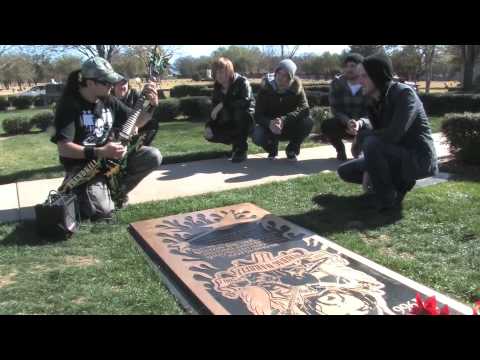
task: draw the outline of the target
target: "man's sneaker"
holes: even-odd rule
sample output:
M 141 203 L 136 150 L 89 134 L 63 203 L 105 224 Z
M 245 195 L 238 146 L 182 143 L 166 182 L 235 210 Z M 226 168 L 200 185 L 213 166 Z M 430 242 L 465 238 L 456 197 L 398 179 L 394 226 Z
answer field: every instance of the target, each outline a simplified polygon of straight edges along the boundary
M 273 161 L 274 160 L 276 159 L 276 155 L 275 153 L 272 153 L 268 154 L 268 159 Z
M 247 160 L 247 152 L 245 151 L 236 151 L 233 153 L 232 160 L 231 158 L 232 163 L 239 163 L 243 162 Z
M 294 162 L 298 160 L 297 157 L 296 153 L 292 151 L 288 151 L 287 153 L 286 151 L 287 160 L 292 161 Z
M 276 149 L 272 150 L 271 149 L 268 153 L 268 158 L 269 160 L 273 160 L 277 157 L 278 153 L 278 150 Z

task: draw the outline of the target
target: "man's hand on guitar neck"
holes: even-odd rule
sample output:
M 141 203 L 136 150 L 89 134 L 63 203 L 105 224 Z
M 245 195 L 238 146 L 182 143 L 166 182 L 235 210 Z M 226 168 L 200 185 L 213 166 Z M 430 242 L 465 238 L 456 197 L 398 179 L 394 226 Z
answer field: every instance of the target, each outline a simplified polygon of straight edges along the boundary
M 152 82 L 148 82 L 145 86 L 143 91 L 146 97 L 149 101 L 151 106 L 155 107 L 157 106 L 159 101 L 158 96 L 157 87 L 156 83 Z
M 146 97 L 150 103 L 150 110 L 143 110 L 137 120 L 136 127 L 141 128 L 147 123 L 151 120 L 153 113 L 153 109 L 157 106 L 159 101 L 158 96 L 156 84 L 154 82 L 150 82 L 145 85 L 143 92 Z

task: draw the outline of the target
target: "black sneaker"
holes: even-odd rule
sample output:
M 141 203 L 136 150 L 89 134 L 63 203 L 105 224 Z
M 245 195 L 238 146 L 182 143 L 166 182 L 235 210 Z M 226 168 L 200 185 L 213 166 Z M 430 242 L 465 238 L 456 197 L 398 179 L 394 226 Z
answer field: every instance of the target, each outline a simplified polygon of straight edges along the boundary
M 239 163 L 243 162 L 247 160 L 247 152 L 245 151 L 236 151 L 233 153 L 232 160 L 231 158 L 232 163 Z
M 273 160 L 277 157 L 278 153 L 278 149 L 273 149 L 268 152 L 268 158 L 269 160 Z
M 292 151 L 288 151 L 286 152 L 287 160 L 295 162 L 296 161 L 298 161 L 296 153 Z

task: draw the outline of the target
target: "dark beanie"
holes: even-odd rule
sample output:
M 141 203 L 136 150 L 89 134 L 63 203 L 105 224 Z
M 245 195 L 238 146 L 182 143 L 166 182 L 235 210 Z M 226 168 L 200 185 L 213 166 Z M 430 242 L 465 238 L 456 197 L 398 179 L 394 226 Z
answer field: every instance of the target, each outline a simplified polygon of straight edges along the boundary
M 393 78 L 393 67 L 390 59 L 388 56 L 381 54 L 375 54 L 365 58 L 362 63 L 365 70 L 368 75 L 377 88 L 381 91 L 385 90 L 386 86 Z
M 342 64 L 343 64 L 344 67 L 348 62 L 352 62 L 356 64 L 359 64 L 363 62 L 364 58 L 361 54 L 355 53 L 349 53 L 344 60 Z

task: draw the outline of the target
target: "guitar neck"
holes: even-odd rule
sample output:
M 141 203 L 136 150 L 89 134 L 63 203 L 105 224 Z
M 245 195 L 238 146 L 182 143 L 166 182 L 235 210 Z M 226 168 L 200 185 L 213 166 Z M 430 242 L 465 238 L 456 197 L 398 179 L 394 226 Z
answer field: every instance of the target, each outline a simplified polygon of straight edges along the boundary
M 146 99 L 143 90 L 139 98 L 136 102 L 133 108 L 132 113 L 128 116 L 127 120 L 120 130 L 120 136 L 126 140 L 129 139 L 133 129 L 143 108 L 143 105 Z M 151 76 L 147 81 L 148 82 L 154 80 Z

